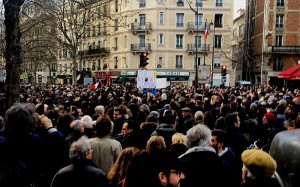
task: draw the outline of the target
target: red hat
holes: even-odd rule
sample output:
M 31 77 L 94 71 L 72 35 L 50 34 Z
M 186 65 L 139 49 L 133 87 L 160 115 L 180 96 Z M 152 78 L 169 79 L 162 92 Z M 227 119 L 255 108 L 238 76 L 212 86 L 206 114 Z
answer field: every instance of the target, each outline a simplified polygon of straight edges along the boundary
M 275 124 L 276 120 L 276 119 L 275 115 L 271 112 L 269 112 L 265 114 L 264 117 L 266 117 L 266 118 L 270 124 Z

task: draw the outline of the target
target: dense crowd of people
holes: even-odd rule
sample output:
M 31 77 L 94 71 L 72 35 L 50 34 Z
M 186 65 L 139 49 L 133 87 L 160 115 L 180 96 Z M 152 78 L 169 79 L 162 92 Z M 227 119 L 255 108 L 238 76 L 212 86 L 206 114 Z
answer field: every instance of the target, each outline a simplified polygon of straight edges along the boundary
M 276 162 L 269 154 L 270 145 L 275 135 L 282 131 L 294 130 L 300 127 L 300 90 L 296 89 L 292 90 L 258 86 L 248 87 L 229 87 L 225 88 L 215 87 L 211 88 L 204 85 L 197 88 L 188 86 L 178 85 L 156 90 L 142 89 L 133 86 L 114 85 L 92 89 L 88 86 L 48 85 L 21 85 L 20 103 L 16 103 L 6 111 L 0 108 L 0 112 L 2 116 L 0 136 L 0 186 L 40 187 L 81 186 L 100 186 L 123 187 L 149 186 L 184 187 L 200 186 L 204 183 L 212 187 L 222 186 L 243 187 L 265 186 L 270 187 L 280 187 L 280 182 L 274 176 L 277 167 Z

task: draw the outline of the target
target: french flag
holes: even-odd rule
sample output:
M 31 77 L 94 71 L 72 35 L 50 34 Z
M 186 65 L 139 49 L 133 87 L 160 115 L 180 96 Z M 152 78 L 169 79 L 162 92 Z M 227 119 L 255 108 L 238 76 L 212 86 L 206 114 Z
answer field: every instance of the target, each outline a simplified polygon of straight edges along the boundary
M 206 25 L 205 25 L 204 38 L 204 40 L 206 40 L 208 36 L 208 30 Z
M 91 86 L 91 90 L 96 90 L 94 89 L 98 88 L 99 82 L 95 84 L 92 84 Z

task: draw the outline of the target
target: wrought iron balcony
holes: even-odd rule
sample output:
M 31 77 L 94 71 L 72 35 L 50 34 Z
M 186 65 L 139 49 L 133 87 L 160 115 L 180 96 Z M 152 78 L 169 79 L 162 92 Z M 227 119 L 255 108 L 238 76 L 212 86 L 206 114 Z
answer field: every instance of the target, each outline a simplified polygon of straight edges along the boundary
M 268 52 L 274 54 L 300 54 L 300 46 L 273 46 L 268 48 Z
M 198 49 L 195 44 L 187 44 L 187 51 L 189 54 L 193 54 L 197 52 L 198 53 L 203 53 L 201 54 L 207 53 L 208 53 L 208 52 L 210 48 L 210 44 L 204 44 L 198 45 Z
M 199 33 L 200 32 L 204 32 L 205 30 L 205 25 L 204 21 L 203 23 L 198 23 L 198 27 L 197 24 L 197 22 L 188 22 L 187 27 L 187 31 L 190 33 L 196 32 L 198 28 Z M 210 23 L 207 23 L 206 25 L 208 30 L 210 30 Z
M 144 32 L 150 32 L 151 30 L 151 23 L 149 22 L 145 22 L 147 23 L 131 23 L 131 30 L 133 33 Z
M 131 44 L 131 51 L 136 52 L 152 51 L 151 50 L 151 44 L 149 43 L 145 43 L 141 44 Z
M 98 47 L 94 49 L 85 50 L 81 51 L 78 52 L 79 56 L 83 57 L 90 56 L 105 55 L 110 53 L 110 52 L 109 48 L 102 48 Z

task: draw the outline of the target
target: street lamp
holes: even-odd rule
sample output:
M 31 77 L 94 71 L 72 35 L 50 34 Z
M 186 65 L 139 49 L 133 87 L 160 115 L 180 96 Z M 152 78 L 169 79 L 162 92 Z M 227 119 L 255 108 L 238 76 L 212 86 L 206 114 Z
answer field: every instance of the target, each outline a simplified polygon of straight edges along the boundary
M 215 24 L 211 21 L 210 25 L 213 25 L 214 29 L 213 27 L 213 34 L 212 49 L 212 57 L 211 72 L 211 87 L 213 87 L 213 77 L 214 63 L 214 49 L 215 35 Z

